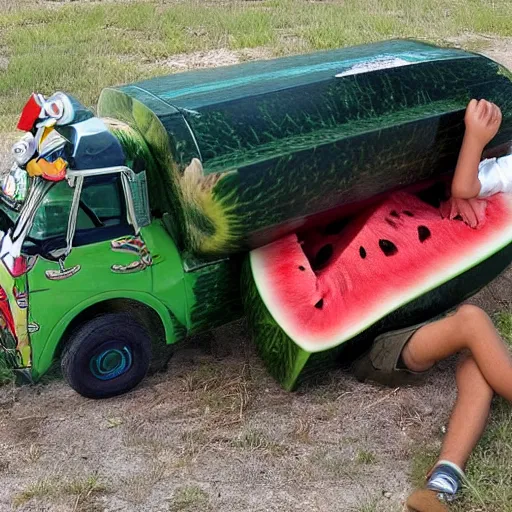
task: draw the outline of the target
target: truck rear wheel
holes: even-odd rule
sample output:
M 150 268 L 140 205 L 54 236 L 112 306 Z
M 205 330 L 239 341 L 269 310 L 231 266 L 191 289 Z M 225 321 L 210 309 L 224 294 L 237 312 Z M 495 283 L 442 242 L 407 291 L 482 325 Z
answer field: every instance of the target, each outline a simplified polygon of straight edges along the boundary
M 130 315 L 122 313 L 120 314 L 107 314 L 97 317 L 80 327 L 73 335 L 65 347 L 61 361 L 61 366 L 64 377 L 72 388 L 83 396 L 90 398 L 105 398 L 115 396 L 131 390 L 141 382 L 147 373 L 151 359 L 151 339 L 147 331 Z

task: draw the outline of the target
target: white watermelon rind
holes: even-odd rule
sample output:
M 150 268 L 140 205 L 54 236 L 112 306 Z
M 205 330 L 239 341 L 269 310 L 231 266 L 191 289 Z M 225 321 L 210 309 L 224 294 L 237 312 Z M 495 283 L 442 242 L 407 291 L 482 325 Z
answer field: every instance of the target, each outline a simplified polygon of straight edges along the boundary
M 319 338 L 304 336 L 304 331 L 300 332 L 297 326 L 292 325 L 272 293 L 273 284 L 269 282 L 270 275 L 264 269 L 265 267 L 263 263 L 266 246 L 250 252 L 249 258 L 252 275 L 259 295 L 274 320 L 291 340 L 306 352 L 315 353 L 331 349 L 355 337 L 394 311 L 466 272 L 496 254 L 512 242 L 512 194 L 502 195 L 505 206 L 509 211 L 509 221 L 507 227 L 490 237 L 477 251 L 459 259 L 451 265 L 447 265 L 443 271 L 435 276 L 437 280 L 425 279 L 407 291 L 406 298 L 404 293 L 391 297 L 387 297 L 385 302 L 348 329 L 342 329 L 342 334 L 334 334 L 328 337 L 323 336 Z

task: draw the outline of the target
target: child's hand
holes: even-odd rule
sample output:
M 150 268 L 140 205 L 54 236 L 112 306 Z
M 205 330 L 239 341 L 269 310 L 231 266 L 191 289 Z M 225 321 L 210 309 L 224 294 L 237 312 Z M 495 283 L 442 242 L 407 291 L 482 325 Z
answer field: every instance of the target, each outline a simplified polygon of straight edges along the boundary
M 496 105 L 484 99 L 480 100 L 472 99 L 468 105 L 465 116 L 466 132 L 466 136 L 471 138 L 471 141 L 480 145 L 483 149 L 494 137 L 497 133 L 500 127 L 502 119 L 502 114 L 500 108 Z
M 487 202 L 484 200 L 472 198 L 473 199 L 466 199 L 451 197 L 448 201 L 442 204 L 440 210 L 442 217 L 451 220 L 453 220 L 459 217 L 468 225 L 472 228 L 481 228 L 485 223 L 485 217 Z

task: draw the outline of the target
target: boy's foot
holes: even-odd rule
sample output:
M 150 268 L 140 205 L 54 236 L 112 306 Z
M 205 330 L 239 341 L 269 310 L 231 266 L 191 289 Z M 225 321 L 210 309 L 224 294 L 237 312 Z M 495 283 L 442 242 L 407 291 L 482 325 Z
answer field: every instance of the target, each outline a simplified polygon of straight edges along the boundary
M 410 511 L 419 512 L 449 512 L 444 502 L 450 502 L 454 500 L 464 477 L 463 471 L 456 465 L 448 461 L 443 460 L 438 462 L 429 475 L 426 489 L 416 491 L 411 494 L 406 503 Z
M 418 490 L 412 493 L 407 500 L 406 504 L 410 512 L 448 512 L 447 506 L 438 499 L 438 492 L 427 489 L 421 489 L 423 490 Z

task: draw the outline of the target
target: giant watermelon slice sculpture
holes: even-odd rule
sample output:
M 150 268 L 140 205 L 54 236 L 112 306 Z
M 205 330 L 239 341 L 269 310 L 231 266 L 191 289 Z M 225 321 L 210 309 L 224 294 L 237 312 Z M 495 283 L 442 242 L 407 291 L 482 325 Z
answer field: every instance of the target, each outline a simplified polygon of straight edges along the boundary
M 512 258 L 512 196 L 501 194 L 488 199 L 485 224 L 479 229 L 472 229 L 461 221 L 443 219 L 438 208 L 409 192 L 398 192 L 346 223 L 334 223 L 300 237 L 295 233 L 250 253 L 250 268 L 245 269 L 245 301 L 251 327 L 261 355 L 272 373 L 287 390 L 292 388 L 315 355 L 339 348 L 347 341 L 362 336 L 370 337 L 376 333 L 427 319 L 456 304 L 475 291 L 506 267 Z

